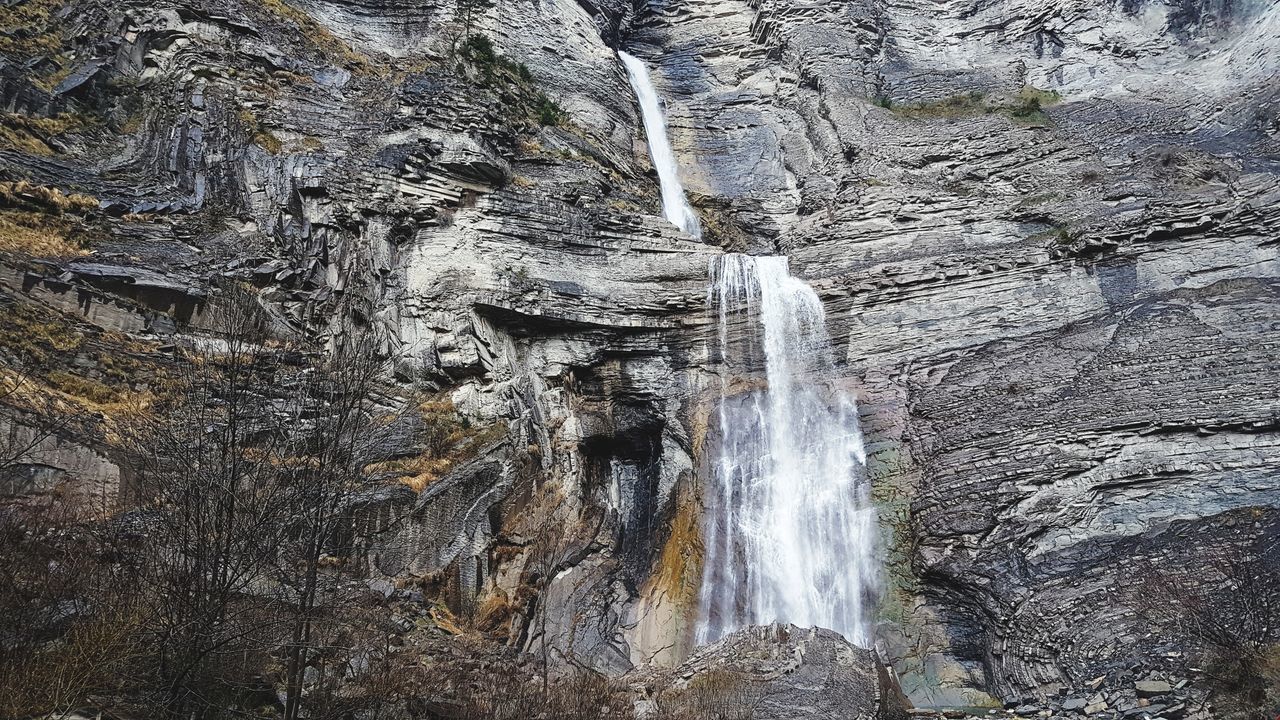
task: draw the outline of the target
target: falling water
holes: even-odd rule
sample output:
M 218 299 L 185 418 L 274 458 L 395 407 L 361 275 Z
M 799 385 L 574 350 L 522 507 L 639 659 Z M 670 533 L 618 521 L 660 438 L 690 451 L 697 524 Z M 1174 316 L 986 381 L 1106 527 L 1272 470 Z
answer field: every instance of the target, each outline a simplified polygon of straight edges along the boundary
M 693 237 L 701 238 L 701 231 L 697 217 L 688 202 L 678 176 L 677 164 L 668 138 L 666 123 L 661 105 L 647 68 L 641 61 L 625 52 L 619 51 L 619 55 L 628 73 L 630 81 L 638 99 L 653 164 L 658 174 L 662 196 L 664 214 L 667 219 Z
M 834 370 L 822 303 L 807 283 L 789 275 L 786 258 L 731 254 L 711 261 L 708 306 L 718 314 L 718 351 L 723 370 L 717 448 L 707 493 L 706 552 L 696 639 L 701 645 L 741 626 L 779 621 L 834 629 L 861 646 L 870 645 L 868 611 L 876 592 L 875 521 L 864 470 L 865 458 L 854 398 L 833 385 Z M 763 358 L 766 384 L 759 381 L 757 369 Z

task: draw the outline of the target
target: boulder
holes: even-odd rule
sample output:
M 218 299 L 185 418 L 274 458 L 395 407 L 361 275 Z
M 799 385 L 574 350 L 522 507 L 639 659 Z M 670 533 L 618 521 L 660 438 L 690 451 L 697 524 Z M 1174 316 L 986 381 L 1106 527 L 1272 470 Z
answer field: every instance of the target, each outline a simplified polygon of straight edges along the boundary
M 1173 688 L 1168 682 L 1161 680 L 1144 680 L 1135 682 L 1134 687 L 1136 694 L 1141 698 L 1151 698 L 1167 694 L 1172 692 Z
M 649 700 L 663 713 L 697 706 L 701 698 L 715 696 L 755 707 L 752 716 L 758 720 L 799 720 L 835 717 L 906 719 L 907 711 L 896 684 L 872 651 L 854 646 L 831 630 L 780 625 L 750 627 L 731 634 L 715 644 L 696 650 L 683 665 L 670 671 L 638 670 L 631 673 L 632 685 L 642 682 L 648 690 Z

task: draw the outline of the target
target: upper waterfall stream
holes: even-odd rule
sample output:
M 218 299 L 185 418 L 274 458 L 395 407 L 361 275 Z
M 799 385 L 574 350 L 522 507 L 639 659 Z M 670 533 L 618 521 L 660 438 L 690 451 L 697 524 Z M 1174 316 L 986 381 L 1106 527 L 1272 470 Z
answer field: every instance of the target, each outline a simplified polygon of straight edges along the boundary
M 837 386 L 823 307 L 813 288 L 789 274 L 787 258 L 728 254 L 711 262 L 708 307 L 717 314 L 718 354 L 722 369 L 722 387 L 711 472 L 705 495 L 705 562 L 696 639 L 701 645 L 742 626 L 778 621 L 831 628 L 862 647 L 872 642 L 868 612 L 878 581 L 875 557 L 876 522 L 865 475 L 865 457 L 854 398 Z M 757 373 L 763 360 L 765 384 Z
M 695 238 L 701 238 L 701 229 L 697 216 L 688 202 L 678 176 L 678 167 L 667 133 L 667 126 L 660 100 L 654 87 L 647 67 L 640 60 L 625 52 L 619 50 L 618 54 L 628 73 L 629 79 L 638 100 L 652 161 L 659 178 L 664 214 L 669 221 Z

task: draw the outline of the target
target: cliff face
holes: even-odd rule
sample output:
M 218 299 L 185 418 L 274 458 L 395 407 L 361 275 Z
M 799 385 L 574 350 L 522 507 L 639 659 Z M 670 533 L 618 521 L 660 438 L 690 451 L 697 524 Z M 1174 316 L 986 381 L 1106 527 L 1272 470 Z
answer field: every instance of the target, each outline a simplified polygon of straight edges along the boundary
M 852 382 L 862 391 L 871 460 L 893 542 L 884 636 L 914 697 L 961 704 L 975 685 L 1006 697 L 1081 683 L 1146 652 L 1133 613 L 1151 573 L 1213 567 L 1216 558 L 1275 531 L 1275 348 L 1264 328 L 1275 322 L 1277 92 L 1273 48 L 1280 18 L 1274 5 L 1039 3 L 820 3 L 816 4 L 692 2 L 643 19 L 632 39 L 663 69 L 680 156 L 691 159 L 691 188 L 728 204 L 758 252 L 781 251 L 822 294 Z M 1193 583 L 1222 581 L 1211 571 L 1192 573 Z
M 1280 209 L 1280 7 L 1262 2 L 815 2 L 695 0 L 635 10 L 621 3 L 506 1 L 476 22 L 494 48 L 461 47 L 452 5 L 405 2 L 25 2 L 0 14 L 5 56 L 0 170 L 28 183 L 5 202 L 30 212 L 38 186 L 85 194 L 100 202 L 60 217 L 57 231 L 90 251 L 51 253 L 26 241 L 5 249 L 6 299 L 64 311 L 92 328 L 151 338 L 198 335 L 211 282 L 228 277 L 257 285 L 283 332 L 322 337 L 377 330 L 402 391 L 446 392 L 466 421 L 506 432 L 422 491 L 389 497 L 383 520 L 396 528 L 369 550 L 372 573 L 448 576 L 449 600 L 460 614 L 507 603 L 514 608 L 493 630 L 510 643 L 532 648 L 545 632 L 559 657 L 610 672 L 684 659 L 700 572 L 699 486 L 719 380 L 707 363 L 706 264 L 725 249 L 785 255 L 822 296 L 848 385 L 859 394 L 888 552 L 881 643 L 914 700 L 955 704 L 1076 687 L 1112 667 L 1152 654 L 1133 612 L 1151 567 L 1212 585 L 1214 559 L 1274 533 L 1279 509 L 1276 343 Z M 631 90 L 611 48 L 624 46 L 647 63 L 667 104 L 672 140 L 707 237 L 695 243 L 662 220 Z M 108 450 L 88 432 L 79 446 L 49 448 L 45 466 Z M 544 578 L 545 624 L 518 603 L 532 573 Z

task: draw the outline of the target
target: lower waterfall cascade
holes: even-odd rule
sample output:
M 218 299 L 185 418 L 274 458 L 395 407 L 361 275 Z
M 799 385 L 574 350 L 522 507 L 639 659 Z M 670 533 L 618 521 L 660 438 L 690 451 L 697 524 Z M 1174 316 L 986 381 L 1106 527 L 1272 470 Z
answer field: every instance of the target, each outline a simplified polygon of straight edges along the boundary
M 717 440 L 704 493 L 704 569 L 694 641 L 703 645 L 745 625 L 785 622 L 834 629 L 859 646 L 871 645 L 869 611 L 878 589 L 876 517 L 865 473 L 865 455 L 854 397 L 834 384 L 834 364 L 821 301 L 811 286 L 789 274 L 787 257 L 731 254 L 711 260 L 708 306 L 716 316 L 717 340 L 712 356 L 723 368 Z M 763 359 L 765 384 L 752 375 Z

